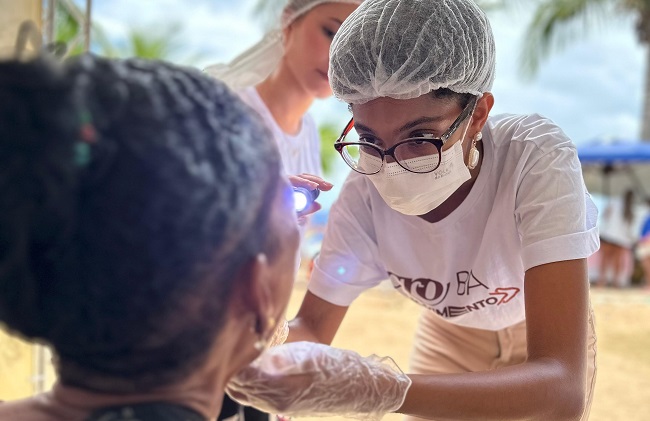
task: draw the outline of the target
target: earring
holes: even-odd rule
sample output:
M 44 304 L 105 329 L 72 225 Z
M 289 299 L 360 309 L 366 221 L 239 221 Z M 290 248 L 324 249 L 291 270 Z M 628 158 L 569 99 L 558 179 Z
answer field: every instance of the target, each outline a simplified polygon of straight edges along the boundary
M 268 344 L 268 341 L 265 339 L 260 337 L 253 345 L 256 351 L 261 352 L 265 350 Z
M 478 131 L 472 140 L 472 144 L 471 148 L 469 152 L 468 163 L 468 168 L 471 170 L 475 169 L 478 164 L 480 156 L 480 151 L 475 147 L 477 142 L 482 140 L 482 133 Z
M 258 339 L 254 342 L 253 346 L 258 352 L 262 352 L 267 348 L 268 344 L 268 338 L 265 338 L 262 331 L 261 320 L 256 316 L 252 324 L 251 329 L 257 336 L 258 334 Z M 267 321 L 267 326 L 275 326 L 275 319 L 270 317 L 269 317 Z

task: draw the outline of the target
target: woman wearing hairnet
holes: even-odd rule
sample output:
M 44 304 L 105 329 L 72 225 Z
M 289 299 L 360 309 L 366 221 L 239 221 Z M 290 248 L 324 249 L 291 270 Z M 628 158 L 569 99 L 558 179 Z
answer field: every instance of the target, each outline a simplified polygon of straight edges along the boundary
M 315 99 L 329 97 L 332 93 L 328 78 L 329 47 L 341 24 L 363 0 L 288 0 L 282 12 L 279 28 L 266 33 L 262 40 L 227 64 L 215 64 L 204 69 L 207 73 L 225 82 L 238 93 L 242 100 L 259 113 L 272 133 L 282 157 L 284 169 L 294 185 L 315 189 L 328 190 L 332 188 L 331 184 L 321 179 L 320 143 L 318 131 L 314 119 L 306 112 Z M 319 208 L 317 204 L 304 213 L 312 213 Z
M 375 363 L 350 351 L 337 350 L 324 345 L 296 342 L 273 348 L 229 384 L 230 393 L 238 399 L 291 414 L 381 415 L 390 411 L 436 420 L 583 420 L 588 418 L 595 378 L 595 339 L 585 259 L 597 250 L 596 210 L 585 189 L 574 144 L 555 124 L 539 115 L 489 115 L 495 99 L 490 92 L 494 78 L 495 54 L 492 32 L 485 14 L 470 0 L 367 0 L 344 22 L 331 47 L 330 78 L 335 96 L 350 104 L 354 119 L 334 145 L 353 170 L 332 209 L 322 247 L 302 307 L 290 327 L 289 341 L 306 340 L 330 344 L 349 306 L 360 293 L 389 277 L 396 289 L 424 307 L 415 338 L 409 374 L 372 374 L 366 367 Z M 345 136 L 353 124 L 360 140 Z M 367 329 L 383 329 L 370 323 Z

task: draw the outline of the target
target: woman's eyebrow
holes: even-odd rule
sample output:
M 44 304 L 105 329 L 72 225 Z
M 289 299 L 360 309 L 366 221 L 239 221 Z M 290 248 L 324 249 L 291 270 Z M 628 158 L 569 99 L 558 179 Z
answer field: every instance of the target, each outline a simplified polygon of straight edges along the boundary
M 372 129 L 359 123 L 355 121 L 354 123 L 354 127 L 357 132 L 367 132 L 374 135 L 375 133 Z
M 409 122 L 405 124 L 398 129 L 398 132 L 404 132 L 409 130 L 422 124 L 429 123 L 437 123 L 446 119 L 442 116 L 432 117 L 424 116 Z M 359 123 L 355 119 L 354 126 L 355 130 L 359 132 L 360 131 L 367 132 L 371 134 L 375 134 L 375 132 L 369 127 Z
M 342 25 L 343 21 L 340 20 L 340 19 L 332 17 L 330 17 L 330 20 L 338 24 L 339 26 Z
M 413 120 L 405 124 L 398 129 L 398 132 L 404 132 L 409 130 L 422 124 L 429 123 L 435 123 L 444 120 L 444 116 L 432 117 L 423 117 Z

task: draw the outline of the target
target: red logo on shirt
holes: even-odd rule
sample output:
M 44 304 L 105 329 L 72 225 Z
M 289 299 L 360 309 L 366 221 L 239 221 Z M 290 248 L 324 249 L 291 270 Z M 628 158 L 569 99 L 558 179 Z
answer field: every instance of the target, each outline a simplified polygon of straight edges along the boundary
M 520 289 L 515 287 L 502 288 L 500 287 L 495 289 L 495 291 L 491 292 L 490 291 L 490 295 L 497 296 L 502 296 L 501 300 L 497 304 L 499 305 L 507 303 L 510 301 L 519 293 Z

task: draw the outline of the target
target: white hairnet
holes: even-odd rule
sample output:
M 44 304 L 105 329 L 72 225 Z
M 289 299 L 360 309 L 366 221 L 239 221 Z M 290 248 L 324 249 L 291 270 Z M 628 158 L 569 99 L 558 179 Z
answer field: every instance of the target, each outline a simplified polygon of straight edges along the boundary
M 206 73 L 225 82 L 228 86 L 235 90 L 258 84 L 267 78 L 277 67 L 284 53 L 282 42 L 282 30 L 289 26 L 297 19 L 315 7 L 327 3 L 361 4 L 364 0 L 289 0 L 283 9 L 279 27 L 265 34 L 261 40 L 228 63 L 223 63 L 211 65 L 205 68 Z
M 495 49 L 492 31 L 488 19 L 473 0 L 367 0 L 348 17 L 334 38 L 330 52 L 329 78 L 335 97 L 349 103 L 364 103 L 379 97 L 389 97 L 397 99 L 415 98 L 436 89 L 446 88 L 458 93 L 468 93 L 479 95 L 490 90 L 494 79 L 495 61 Z

